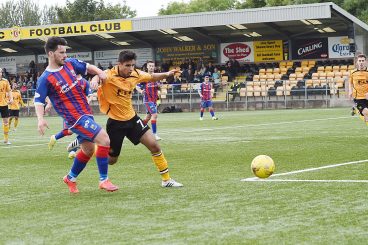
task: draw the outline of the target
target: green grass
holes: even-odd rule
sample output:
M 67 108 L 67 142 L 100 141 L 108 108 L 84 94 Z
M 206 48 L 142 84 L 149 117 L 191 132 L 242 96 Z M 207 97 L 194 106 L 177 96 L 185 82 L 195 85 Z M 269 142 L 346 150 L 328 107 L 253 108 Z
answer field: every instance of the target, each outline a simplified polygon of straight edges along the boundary
M 250 170 L 250 162 L 256 155 L 266 154 L 272 157 L 276 164 L 276 174 L 314 167 L 367 159 L 368 128 L 356 117 L 349 116 L 349 109 L 285 110 L 233 112 L 218 112 L 219 121 L 211 121 L 207 112 L 204 121 L 199 121 L 199 113 L 160 114 L 158 122 L 159 135 L 164 139 L 160 144 L 169 162 L 172 177 L 185 185 L 183 189 L 163 189 L 160 185 L 160 178 L 147 150 L 142 145 L 134 146 L 126 140 L 119 163 L 109 168 L 110 179 L 122 189 L 114 193 L 106 193 L 97 189 L 98 175 L 95 160 L 91 161 L 78 179 L 80 194 L 71 196 L 62 180 L 72 164 L 64 150 L 71 137 L 62 139 L 50 153 L 47 148 L 48 136 L 61 129 L 61 120 L 57 118 L 48 118 L 50 129 L 45 137 L 38 136 L 36 118 L 21 118 L 19 130 L 10 134 L 11 146 L 0 146 L 1 161 L 0 196 L 0 244 L 226 244 L 364 244 L 368 238 L 368 205 L 367 201 L 368 183 L 243 182 L 239 180 L 253 176 Z M 367 180 L 368 162 L 272 178 L 283 179 Z M 104 125 L 106 120 L 105 116 L 96 116 L 97 121 Z

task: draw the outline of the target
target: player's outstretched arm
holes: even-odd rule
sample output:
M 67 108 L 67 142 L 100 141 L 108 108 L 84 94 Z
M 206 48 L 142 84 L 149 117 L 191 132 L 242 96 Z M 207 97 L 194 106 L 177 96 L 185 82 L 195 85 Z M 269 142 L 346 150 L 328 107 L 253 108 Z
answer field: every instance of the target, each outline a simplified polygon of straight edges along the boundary
M 98 75 L 97 75 L 93 77 L 90 82 L 90 86 L 92 90 L 97 90 L 101 80 L 102 83 L 103 79 L 102 81 Z
M 177 69 L 174 69 L 167 72 L 163 73 L 153 73 L 152 76 L 152 80 L 154 81 L 158 81 L 166 78 L 170 76 L 172 76 L 176 74 L 181 74 L 181 71 Z
M 35 109 L 38 121 L 38 133 L 39 131 L 40 135 L 44 135 L 46 128 L 49 128 L 48 125 L 47 121 L 44 118 L 44 106 L 39 104 L 36 104 L 35 107 Z
M 87 68 L 87 72 L 91 74 L 96 75 L 101 79 L 103 80 L 107 77 L 105 72 L 94 65 L 89 64 Z

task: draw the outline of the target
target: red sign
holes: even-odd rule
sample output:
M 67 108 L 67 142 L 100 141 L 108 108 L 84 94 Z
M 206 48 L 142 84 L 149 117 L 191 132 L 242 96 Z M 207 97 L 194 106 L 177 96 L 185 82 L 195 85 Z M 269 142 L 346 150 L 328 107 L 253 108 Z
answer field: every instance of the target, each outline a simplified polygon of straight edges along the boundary
M 239 43 L 233 43 L 223 48 L 223 54 L 230 59 L 242 59 L 249 56 L 251 53 L 251 46 L 250 48 L 247 44 Z

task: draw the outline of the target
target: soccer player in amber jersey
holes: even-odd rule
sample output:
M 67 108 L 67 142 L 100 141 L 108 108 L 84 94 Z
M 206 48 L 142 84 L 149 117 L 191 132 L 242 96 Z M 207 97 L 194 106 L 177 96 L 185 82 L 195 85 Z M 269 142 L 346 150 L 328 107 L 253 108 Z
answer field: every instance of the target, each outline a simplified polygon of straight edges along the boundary
M 199 94 L 201 98 L 200 111 L 200 120 L 203 120 L 204 109 L 208 108 L 212 118 L 212 120 L 218 120 L 218 119 L 215 115 L 213 108 L 212 95 L 212 85 L 209 81 L 209 79 L 210 79 L 208 75 L 205 75 L 203 84 L 202 82 L 201 84 L 197 94 Z
M 14 129 L 12 130 L 16 131 L 18 125 L 19 119 L 19 113 L 21 105 L 23 108 L 25 105 L 22 99 L 20 91 L 17 88 L 17 83 L 14 82 L 12 85 L 12 89 L 13 103 L 9 105 L 9 129 L 10 129 L 13 118 L 14 120 Z
M 354 101 L 356 105 L 356 108 L 364 121 L 368 124 L 368 74 L 366 57 L 363 53 L 357 56 L 356 64 L 356 68 L 351 73 L 349 79 L 349 95 Z
M 161 85 L 160 81 L 155 81 L 153 82 L 141 83 L 137 86 L 137 90 L 143 94 L 143 101 L 146 108 L 146 112 L 147 112 L 145 119 L 143 121 L 144 124 L 147 124 L 151 119 L 151 123 L 152 131 L 154 135 L 156 140 L 161 140 L 157 133 L 157 123 L 158 113 L 157 108 L 158 92 Z M 155 65 L 153 61 L 148 61 L 147 64 L 147 71 L 149 74 L 153 74 L 155 69 Z
M 96 155 L 97 164 L 100 176 L 99 188 L 110 192 L 118 190 L 118 187 L 112 184 L 108 177 L 108 156 L 110 141 L 106 131 L 101 128 L 94 120 L 92 114 L 92 110 L 89 105 L 82 87 L 76 78 L 77 74 L 85 74 L 88 72 L 92 74 L 96 74 L 102 79 L 106 78 L 106 74 L 95 66 L 76 59 L 67 59 L 66 50 L 67 43 L 65 39 L 58 37 L 50 37 L 45 44 L 45 50 L 49 60 L 48 66 L 38 81 L 38 86 L 35 95 L 35 107 L 38 120 L 38 131 L 43 136 L 47 127 L 48 129 L 48 124 L 44 117 L 44 106 L 46 97 L 48 97 L 57 113 L 63 118 L 68 128 L 80 138 L 81 146 L 81 151 L 79 151 L 68 174 L 62 179 L 66 183 L 71 193 L 78 193 L 76 179 L 83 170 L 93 154 L 95 150 L 95 143 L 98 145 Z
M 155 73 L 151 74 L 135 69 L 136 60 L 137 58 L 135 53 L 130 51 L 121 51 L 118 60 L 118 65 L 106 71 L 107 79 L 102 79 L 99 89 L 98 86 L 100 80 L 96 75 L 91 81 L 91 89 L 98 89 L 98 96 L 100 109 L 104 113 L 108 115 L 108 119 L 106 128 L 110 137 L 110 141 L 109 163 L 112 164 L 116 163 L 120 154 L 124 138 L 126 137 L 135 145 L 141 143 L 147 147 L 151 153 L 153 161 L 157 167 L 161 175 L 162 180 L 161 187 L 181 187 L 183 185 L 170 178 L 167 161 L 162 152 L 161 149 L 154 136 L 149 129 L 148 125 L 145 125 L 141 119 L 134 110 L 132 104 L 132 94 L 138 83 L 158 81 L 173 75 L 180 71 L 174 70 L 164 73 Z
M 64 120 L 63 124 L 63 128 L 61 131 L 56 134 L 51 136 L 50 139 L 48 146 L 50 150 L 54 147 L 57 141 L 58 140 L 66 136 L 72 135 L 73 133 L 67 126 Z M 90 104 L 92 97 L 92 92 L 89 85 L 89 82 L 85 79 L 79 74 L 77 76 L 77 80 L 82 88 L 82 89 L 84 92 L 87 99 L 88 104 Z
M 1 67 L 0 69 L 0 112 L 2 119 L 3 130 L 4 138 L 4 143 L 8 145 L 10 145 L 9 138 L 8 139 L 9 129 L 9 112 L 8 105 L 12 104 L 13 103 L 13 99 L 11 91 L 11 88 L 8 80 L 3 78 L 3 71 Z

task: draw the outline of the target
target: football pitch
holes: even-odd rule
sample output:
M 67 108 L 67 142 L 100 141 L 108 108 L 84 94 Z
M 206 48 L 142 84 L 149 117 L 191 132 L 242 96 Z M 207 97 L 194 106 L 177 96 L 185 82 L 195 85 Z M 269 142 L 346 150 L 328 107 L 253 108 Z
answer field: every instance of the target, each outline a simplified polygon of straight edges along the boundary
M 51 152 L 47 147 L 49 136 L 61 129 L 61 119 L 57 117 L 47 117 L 50 127 L 44 137 L 38 136 L 36 118 L 21 118 L 17 131 L 10 134 L 11 146 L 0 145 L 1 162 L 0 193 L 0 244 L 258 244 L 365 244 L 368 238 L 368 150 L 368 128 L 357 116 L 351 117 L 349 108 L 329 109 L 243 111 L 233 112 L 218 112 L 219 121 L 212 121 L 206 111 L 204 121 L 199 121 L 199 113 L 158 114 L 158 133 L 163 139 L 160 144 L 168 160 L 171 177 L 185 185 L 179 189 L 162 188 L 160 177 L 147 149 L 143 145 L 134 146 L 126 139 L 118 164 L 109 167 L 109 175 L 113 183 L 120 187 L 119 192 L 109 193 L 98 190 L 98 173 L 94 158 L 78 178 L 79 195 L 70 195 L 67 187 L 61 180 L 68 171 L 72 162 L 67 157 L 66 146 L 73 137 L 61 139 Z M 269 179 L 262 181 L 256 180 L 250 169 L 251 159 L 260 154 L 271 155 L 276 165 L 276 171 Z M 105 126 L 106 116 L 96 116 L 96 121 Z

